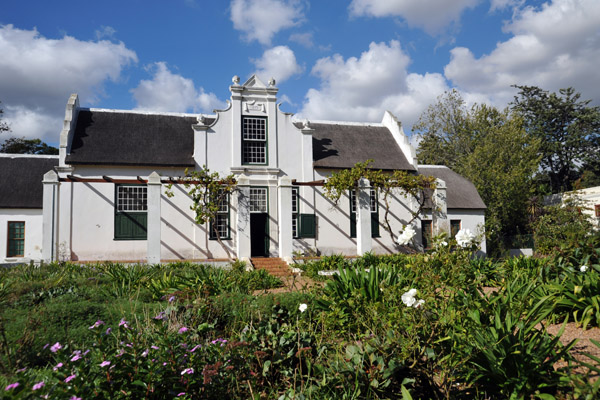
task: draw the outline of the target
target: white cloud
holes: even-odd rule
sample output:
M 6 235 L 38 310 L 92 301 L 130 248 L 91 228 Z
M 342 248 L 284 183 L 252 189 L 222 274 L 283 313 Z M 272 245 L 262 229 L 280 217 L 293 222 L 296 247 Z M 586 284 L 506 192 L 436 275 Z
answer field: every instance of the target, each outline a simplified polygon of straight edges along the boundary
M 60 39 L 49 39 L 41 36 L 37 30 L 22 30 L 10 25 L 0 26 L 0 99 L 5 111 L 5 119 L 11 124 L 13 136 L 37 137 L 54 143 L 58 141 L 65 105 L 71 93 L 78 93 L 83 103 L 93 103 L 103 95 L 103 85 L 107 80 L 116 81 L 120 79 L 123 68 L 138 61 L 136 54 L 122 43 L 115 43 L 108 41 L 81 41 L 68 35 Z
M 363 52 L 359 58 L 352 57 L 345 60 L 338 54 L 318 60 L 311 73 L 321 78 L 321 89 L 309 89 L 304 104 L 299 118 L 358 121 L 381 121 L 385 110 L 391 111 L 409 128 L 416 121 L 424 109 L 435 100 L 437 96 L 448 89 L 443 76 L 437 73 L 424 75 L 406 72 L 411 59 L 402 50 L 398 41 L 388 43 L 371 43 L 368 51 Z
M 451 52 L 451 60 L 445 68 L 445 75 L 456 86 L 470 96 L 489 99 L 493 104 L 502 106 L 511 101 L 516 91 L 509 85 L 535 85 L 547 90 L 555 91 L 560 88 L 572 86 L 583 94 L 585 98 L 600 100 L 600 86 L 590 83 L 598 81 L 598 67 L 600 61 L 600 3 L 596 0 L 555 0 L 551 3 L 545 3 L 538 9 L 531 7 L 518 11 L 512 21 L 505 26 L 505 31 L 513 35 L 510 39 L 499 43 L 491 53 L 476 58 L 469 49 L 462 47 L 454 48 Z
M 113 38 L 116 31 L 115 29 L 109 26 L 101 26 L 100 29 L 95 31 L 96 38 L 98 39 L 109 38 L 109 39 Z
M 291 76 L 302 73 L 304 68 L 298 65 L 294 52 L 286 46 L 276 46 L 276 47 L 266 50 L 260 59 L 252 60 L 258 70 L 255 73 L 266 83 L 271 77 L 275 78 L 278 84 L 286 80 Z
M 274 35 L 280 31 L 300 24 L 304 16 L 304 6 L 302 0 L 232 0 L 231 5 L 231 19 L 234 25 L 234 28 L 245 33 L 245 40 L 250 41 L 256 40 L 263 45 L 270 45 Z
M 165 62 L 157 62 L 147 68 L 153 73 L 152 80 L 142 80 L 137 87 L 131 90 L 133 96 L 137 103 L 136 110 L 144 110 L 164 112 L 211 112 L 216 108 L 223 108 L 224 103 L 217 98 L 215 94 L 211 93 L 205 93 L 203 88 L 196 88 L 192 80 L 173 73 L 169 70 Z
M 430 34 L 434 34 L 438 33 L 450 24 L 459 20 L 462 12 L 467 8 L 474 8 L 481 0 L 353 0 L 349 7 L 351 15 L 360 16 L 387 17 L 402 17 L 410 27 L 421 27 Z
M 313 34 L 312 32 L 309 32 L 305 33 L 297 33 L 290 35 L 289 40 L 293 42 L 295 42 L 307 48 L 312 48 L 314 45 L 313 38 Z

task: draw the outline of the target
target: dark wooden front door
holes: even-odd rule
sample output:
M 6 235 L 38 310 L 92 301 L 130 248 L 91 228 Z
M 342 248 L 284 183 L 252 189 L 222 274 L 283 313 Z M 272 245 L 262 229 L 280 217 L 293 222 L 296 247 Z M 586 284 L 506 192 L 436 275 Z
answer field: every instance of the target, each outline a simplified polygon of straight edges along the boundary
M 250 213 L 251 237 L 251 257 L 264 257 L 268 256 L 269 246 L 269 234 L 268 213 Z

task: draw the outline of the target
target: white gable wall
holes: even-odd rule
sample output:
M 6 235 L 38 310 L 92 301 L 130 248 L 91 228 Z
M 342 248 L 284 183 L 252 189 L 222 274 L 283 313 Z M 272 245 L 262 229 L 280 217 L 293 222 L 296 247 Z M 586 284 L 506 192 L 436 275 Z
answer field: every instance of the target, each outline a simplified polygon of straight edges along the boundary
M 0 264 L 7 263 L 19 263 L 32 261 L 40 261 L 42 257 L 42 209 L 0 209 Z M 7 257 L 8 221 L 25 222 L 25 230 L 24 257 Z

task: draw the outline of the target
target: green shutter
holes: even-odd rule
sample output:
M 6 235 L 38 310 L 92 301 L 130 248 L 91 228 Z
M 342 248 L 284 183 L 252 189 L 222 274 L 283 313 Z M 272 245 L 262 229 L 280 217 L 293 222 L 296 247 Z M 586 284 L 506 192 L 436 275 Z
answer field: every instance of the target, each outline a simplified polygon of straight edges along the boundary
M 376 212 L 372 212 L 371 215 L 371 229 L 372 237 L 378 237 L 380 236 L 379 217 L 379 213 L 378 211 Z
M 299 223 L 300 221 L 299 232 L 299 237 L 304 238 L 316 238 L 316 219 L 315 214 L 300 214 Z
M 147 213 L 133 213 L 117 212 L 115 215 L 115 239 L 130 240 L 143 240 L 147 239 Z

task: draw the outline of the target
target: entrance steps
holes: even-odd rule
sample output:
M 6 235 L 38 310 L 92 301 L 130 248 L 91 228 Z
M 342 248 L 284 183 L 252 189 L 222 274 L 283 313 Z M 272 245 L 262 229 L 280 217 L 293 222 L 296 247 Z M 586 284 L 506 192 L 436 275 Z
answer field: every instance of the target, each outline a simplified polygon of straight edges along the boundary
M 269 274 L 278 277 L 284 277 L 291 276 L 292 272 L 287 263 L 280 258 L 251 258 L 250 260 L 255 269 L 262 269 L 266 270 Z

